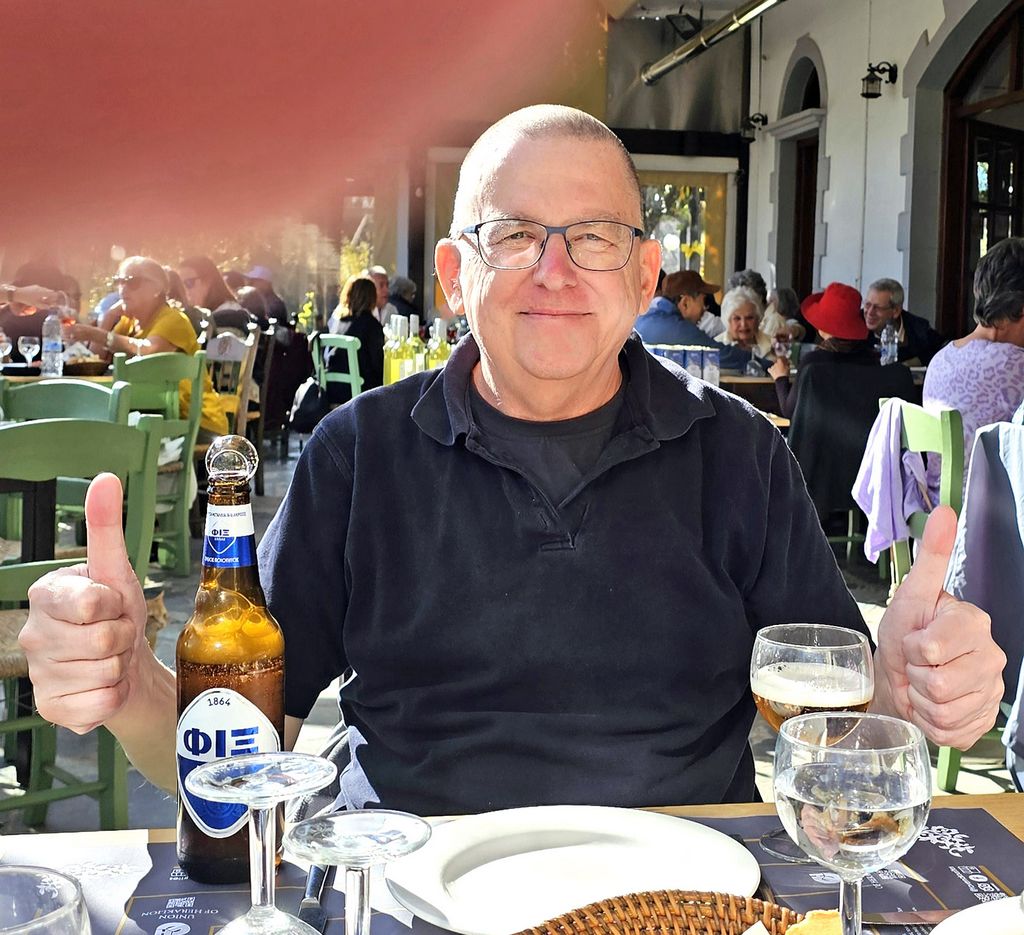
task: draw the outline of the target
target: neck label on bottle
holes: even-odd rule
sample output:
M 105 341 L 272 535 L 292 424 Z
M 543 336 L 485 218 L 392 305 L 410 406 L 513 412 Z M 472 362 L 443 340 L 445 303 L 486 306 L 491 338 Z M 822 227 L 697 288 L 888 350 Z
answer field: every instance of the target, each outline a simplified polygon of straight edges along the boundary
M 217 506 L 210 504 L 207 510 L 206 530 L 202 563 L 206 567 L 226 568 L 248 567 L 255 564 L 254 528 L 251 505 Z
M 239 693 L 227 688 L 216 688 L 201 692 L 185 709 L 178 720 L 176 746 L 179 793 L 189 814 L 202 832 L 210 837 L 223 838 L 236 833 L 246 822 L 248 807 L 244 804 L 213 802 L 196 796 L 187 791 L 183 782 L 188 774 L 199 765 L 229 756 L 276 751 L 280 749 L 279 739 L 273 724 L 259 708 Z

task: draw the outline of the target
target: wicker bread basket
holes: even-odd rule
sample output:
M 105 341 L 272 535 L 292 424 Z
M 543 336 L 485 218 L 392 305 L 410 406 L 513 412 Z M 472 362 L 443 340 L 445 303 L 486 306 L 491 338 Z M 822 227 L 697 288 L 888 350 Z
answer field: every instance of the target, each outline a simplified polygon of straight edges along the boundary
M 760 920 L 771 935 L 781 935 L 803 918 L 799 913 L 759 899 L 715 893 L 670 890 L 651 891 L 607 899 L 570 912 L 536 927 L 526 930 L 518 935 L 740 935 Z

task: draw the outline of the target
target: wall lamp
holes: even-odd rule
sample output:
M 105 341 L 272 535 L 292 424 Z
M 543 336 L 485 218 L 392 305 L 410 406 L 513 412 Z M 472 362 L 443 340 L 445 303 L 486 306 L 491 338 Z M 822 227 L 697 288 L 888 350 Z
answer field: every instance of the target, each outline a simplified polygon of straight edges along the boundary
M 758 112 L 747 117 L 743 122 L 740 132 L 741 137 L 746 140 L 752 142 L 755 138 L 757 130 L 762 129 L 768 124 L 768 115 Z
M 898 71 L 896 64 L 883 61 L 876 65 L 869 63 L 867 74 L 863 77 L 861 96 L 867 100 L 881 98 L 882 76 L 885 76 L 887 84 L 896 84 Z

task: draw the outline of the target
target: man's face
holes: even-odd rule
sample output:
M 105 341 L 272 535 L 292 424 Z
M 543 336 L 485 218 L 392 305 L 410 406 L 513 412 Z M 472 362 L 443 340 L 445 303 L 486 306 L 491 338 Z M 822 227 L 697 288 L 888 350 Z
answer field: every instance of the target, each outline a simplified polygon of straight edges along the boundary
M 752 303 L 745 303 L 733 311 L 730 315 L 727 322 L 728 334 L 732 340 L 744 347 L 749 347 L 756 343 L 758 327 L 758 315 Z
M 443 284 L 456 315 L 464 311 L 495 379 L 584 380 L 612 366 L 638 315 L 648 305 L 656 285 L 661 253 L 656 241 L 635 241 L 626 267 L 613 271 L 589 271 L 577 267 L 569 256 L 563 235 L 551 234 L 540 260 L 529 269 L 499 270 L 488 267 L 477 254 L 473 235 L 458 240 L 461 268 Z M 642 225 L 635 188 L 630 185 L 619 155 L 609 143 L 556 137 L 518 141 L 496 159 L 496 165 L 480 181 L 478 216 L 468 219 L 466 224 L 500 218 L 524 219 L 555 226 L 590 220 L 611 220 L 638 227 Z
M 388 278 L 384 275 L 377 273 L 370 275 L 376 287 L 377 293 L 377 307 L 383 309 L 388 300 Z
M 881 331 L 889 321 L 898 317 L 902 310 L 893 305 L 891 292 L 869 289 L 863 308 L 865 322 L 869 330 L 877 333 Z
M 695 323 L 701 318 L 704 312 L 704 299 L 703 295 L 699 294 L 695 296 L 682 295 L 678 301 L 677 305 L 683 318 L 688 321 Z

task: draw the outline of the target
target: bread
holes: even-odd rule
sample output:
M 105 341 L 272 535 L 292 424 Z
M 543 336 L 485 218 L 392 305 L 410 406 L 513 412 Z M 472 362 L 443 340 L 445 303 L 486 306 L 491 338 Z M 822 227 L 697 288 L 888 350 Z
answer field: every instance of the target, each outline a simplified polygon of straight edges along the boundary
M 842 928 L 838 910 L 813 910 L 806 915 L 804 920 L 793 926 L 788 926 L 787 935 L 841 935 Z

